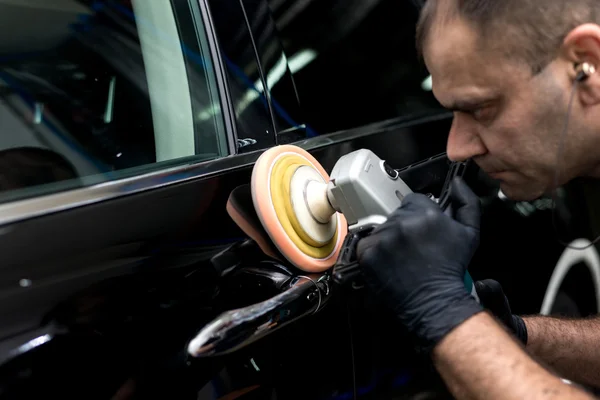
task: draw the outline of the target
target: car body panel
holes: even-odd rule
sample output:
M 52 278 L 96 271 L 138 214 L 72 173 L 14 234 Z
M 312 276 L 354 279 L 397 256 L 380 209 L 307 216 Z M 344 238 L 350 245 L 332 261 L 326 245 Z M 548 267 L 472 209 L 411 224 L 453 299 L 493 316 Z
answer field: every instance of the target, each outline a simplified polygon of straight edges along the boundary
M 35 338 L 50 335 L 54 338 L 39 348 L 52 347 L 55 341 L 69 346 L 70 338 L 80 339 L 94 347 L 106 337 L 119 343 L 119 353 L 113 356 L 127 358 L 129 354 L 145 354 L 139 360 L 150 360 L 165 346 L 182 352 L 193 335 L 209 320 L 225 310 L 213 296 L 219 287 L 218 272 L 210 262 L 211 257 L 243 239 L 243 234 L 226 213 L 225 204 L 232 189 L 249 181 L 251 164 L 205 178 L 201 177 L 177 184 L 6 225 L 0 243 L 5 261 L 1 272 L 3 285 L 0 317 L 2 321 L 2 338 L 11 338 L 15 349 Z M 443 150 L 446 120 L 388 128 L 382 133 L 369 133 L 350 141 L 342 141 L 316 149 L 312 153 L 329 169 L 340 155 L 357 148 L 372 147 L 376 149 L 389 139 L 400 145 L 405 138 L 407 146 L 421 142 L 421 153 L 396 151 L 389 160 L 392 165 L 402 167 Z M 429 135 L 426 145 L 419 139 L 424 137 L 423 131 L 439 131 L 437 146 Z M 80 343 L 78 350 L 64 350 L 68 352 L 97 354 L 94 349 Z M 339 357 L 349 357 L 345 347 L 331 364 L 337 365 Z M 186 366 L 182 353 L 178 353 L 181 369 Z M 95 385 L 110 385 L 103 377 Z M 285 341 L 290 334 L 289 328 L 280 338 Z M 318 322 L 310 321 L 311 329 L 318 329 Z M 244 298 L 239 298 L 240 305 L 249 305 Z M 299 364 L 313 362 L 300 357 Z M 166 392 L 170 381 L 166 379 L 163 383 Z M 285 392 L 291 388 L 284 385 L 279 389 Z M 349 374 L 341 380 L 347 384 Z M 138 383 L 143 389 L 146 381 Z M 313 338 L 316 347 L 319 341 Z M 256 344 L 261 348 L 267 344 Z

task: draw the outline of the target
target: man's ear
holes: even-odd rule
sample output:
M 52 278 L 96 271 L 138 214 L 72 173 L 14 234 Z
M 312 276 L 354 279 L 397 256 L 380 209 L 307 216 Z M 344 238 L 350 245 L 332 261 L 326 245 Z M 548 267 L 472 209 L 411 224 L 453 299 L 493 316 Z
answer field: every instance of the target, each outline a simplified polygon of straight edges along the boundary
M 571 31 L 564 40 L 561 49 L 561 55 L 569 64 L 568 70 L 569 78 L 573 83 L 582 72 L 582 64 L 587 63 L 597 71 L 600 67 L 600 25 L 590 23 L 581 25 Z M 600 72 L 588 73 L 585 79 L 580 82 L 579 95 L 581 102 L 585 105 L 591 105 L 600 104 Z

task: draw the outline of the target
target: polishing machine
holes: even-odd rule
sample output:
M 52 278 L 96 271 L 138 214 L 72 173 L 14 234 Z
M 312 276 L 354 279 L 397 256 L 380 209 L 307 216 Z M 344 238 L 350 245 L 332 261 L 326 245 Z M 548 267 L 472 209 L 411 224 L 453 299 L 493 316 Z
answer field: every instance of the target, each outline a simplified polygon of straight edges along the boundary
M 399 175 L 397 171 L 368 149 L 360 149 L 343 156 L 336 162 L 330 177 L 313 156 L 303 149 L 292 145 L 280 145 L 272 148 L 263 153 L 255 165 L 252 176 L 252 198 L 258 216 L 265 230 L 282 255 L 298 268 L 308 272 L 322 272 L 334 267 L 334 271 L 357 271 L 357 263 L 351 247 L 355 248 L 357 242 L 374 228 L 386 221 L 388 216 L 400 206 L 404 197 L 413 192 Z M 465 287 L 476 297 L 473 282 L 467 272 L 465 279 Z
M 412 191 L 400 177 L 398 172 L 369 150 L 363 149 L 352 152 L 340 158 L 335 165 L 330 176 L 311 154 L 299 147 L 291 145 L 281 145 L 269 149 L 262 154 L 255 164 L 250 185 L 243 185 L 232 192 L 226 209 L 234 221 L 258 246 L 264 254 L 276 260 L 288 262 L 303 272 L 290 281 L 288 289 L 267 300 L 244 308 L 227 311 L 205 326 L 189 344 L 188 353 L 195 357 L 200 357 L 230 353 L 303 316 L 318 311 L 329 295 L 329 282 L 333 281 L 341 286 L 360 287 L 361 268 L 356 258 L 356 247 L 359 241 L 384 222 Z M 470 276 L 465 274 L 465 289 L 477 299 L 475 288 Z M 447 190 L 442 190 L 442 196 L 437 200 L 442 210 L 446 210 Z M 447 183 L 453 172 L 452 167 Z

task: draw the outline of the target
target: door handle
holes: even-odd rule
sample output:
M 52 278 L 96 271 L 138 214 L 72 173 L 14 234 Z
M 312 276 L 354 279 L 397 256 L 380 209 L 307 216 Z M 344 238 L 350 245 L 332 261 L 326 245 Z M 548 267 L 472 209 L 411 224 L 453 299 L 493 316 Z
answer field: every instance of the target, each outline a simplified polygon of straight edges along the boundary
M 189 342 L 187 350 L 188 354 L 195 358 L 224 355 L 240 349 L 266 336 L 299 319 L 318 312 L 327 302 L 331 296 L 330 283 L 330 275 L 326 273 L 321 275 L 295 276 L 291 278 L 284 291 L 267 300 L 245 307 L 224 312 L 208 324 Z

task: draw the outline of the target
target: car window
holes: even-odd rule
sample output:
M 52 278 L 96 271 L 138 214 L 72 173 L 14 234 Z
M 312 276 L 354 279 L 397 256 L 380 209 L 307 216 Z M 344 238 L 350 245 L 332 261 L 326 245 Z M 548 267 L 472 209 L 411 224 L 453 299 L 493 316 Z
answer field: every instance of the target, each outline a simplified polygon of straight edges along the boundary
M 252 0 L 240 2 L 239 0 L 208 0 L 209 6 L 226 71 L 232 105 L 235 111 L 239 153 L 250 152 L 306 138 L 307 134 L 304 118 L 299 105 L 297 94 L 289 68 L 287 59 L 271 15 L 263 0 Z
M 287 139 L 288 134 L 293 132 L 302 134 L 304 130 L 304 119 L 300 109 L 296 91 L 289 66 L 289 60 L 282 43 L 273 18 L 266 1 L 262 0 L 243 0 L 243 4 L 250 28 L 253 33 L 257 54 L 261 64 L 276 128 L 278 144 Z
M 228 79 L 231 101 L 235 112 L 238 141 L 238 153 L 244 153 L 271 147 L 276 144 L 274 123 L 268 105 L 256 54 L 244 11 L 239 0 L 209 0 L 210 10 L 213 20 Z
M 434 113 L 445 112 L 433 96 L 428 72 L 418 58 L 415 43 L 415 30 L 418 17 L 418 1 L 380 0 L 318 0 L 295 1 L 268 0 L 288 58 L 289 67 L 293 75 L 299 98 L 307 123 L 319 134 L 329 133 L 390 119 Z
M 211 160 L 228 154 L 228 143 L 213 66 L 210 61 L 206 35 L 201 19 L 194 14 L 194 3 L 187 0 L 158 1 L 154 0 L 9 0 L 0 3 L 0 202 L 39 195 L 148 173 L 178 165 Z

